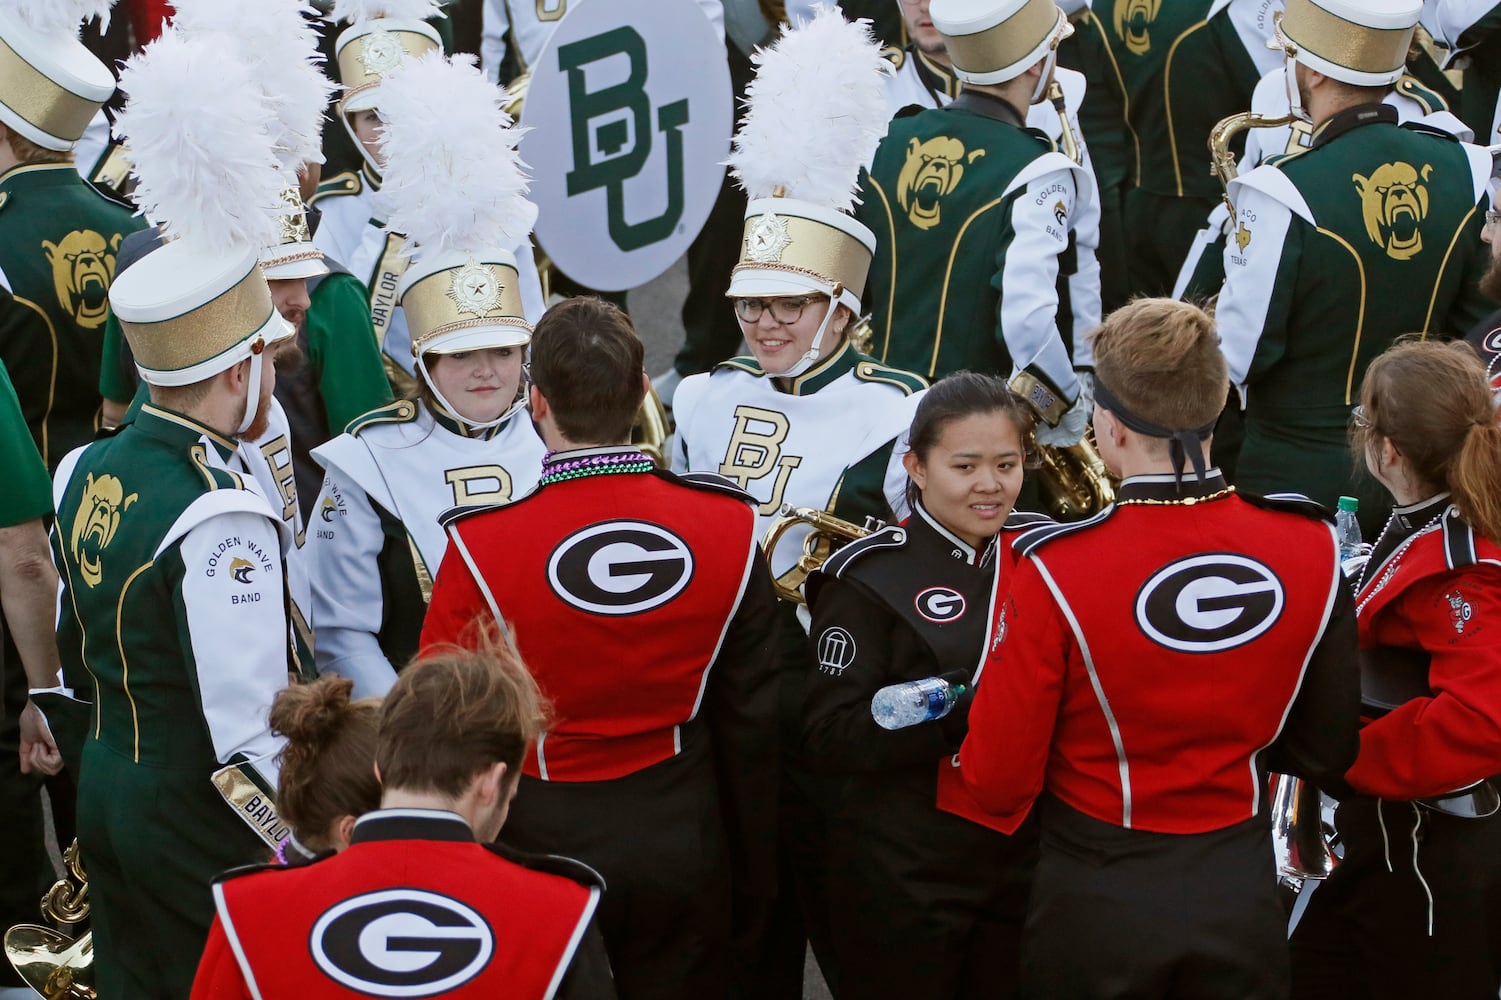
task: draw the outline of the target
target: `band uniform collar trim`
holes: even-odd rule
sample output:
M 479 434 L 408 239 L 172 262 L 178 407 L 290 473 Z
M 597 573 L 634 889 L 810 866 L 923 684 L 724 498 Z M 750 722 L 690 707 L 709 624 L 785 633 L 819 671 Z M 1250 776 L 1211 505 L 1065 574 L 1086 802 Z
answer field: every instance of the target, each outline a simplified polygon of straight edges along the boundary
M 1451 495 L 1447 490 L 1412 504 L 1393 506 L 1393 517 L 1397 526 L 1404 531 L 1411 531 L 1424 527 L 1448 508 Z
M 1217 467 L 1211 466 L 1205 473 L 1203 482 L 1186 476 L 1181 481 L 1172 473 L 1130 476 L 1122 482 L 1117 492 L 1118 501 L 1136 501 L 1151 500 L 1180 502 L 1189 498 L 1206 497 L 1226 490 L 1227 484 L 1223 475 Z
M 0 185 L 6 185 L 19 176 L 28 175 L 44 177 L 55 182 L 67 178 L 67 175 L 78 176 L 77 169 L 72 161 L 56 163 L 25 163 L 17 165 L 0 174 Z
M 976 566 L 983 565 L 987 560 L 987 556 L 994 547 L 994 539 L 977 549 L 962 539 L 944 526 L 926 510 L 924 505 L 919 501 L 913 506 L 914 514 L 946 543 L 952 547 L 950 554 L 955 558 L 963 560 L 967 565 Z
M 1025 116 L 1003 98 L 969 88 L 963 88 L 955 100 L 947 108 L 966 111 L 987 118 L 1022 128 L 1026 127 Z
M 364 184 L 368 186 L 370 190 L 377 191 L 380 189 L 382 181 L 381 175 L 375 171 L 367 161 L 360 166 L 360 171 Z
M 637 452 L 638 448 L 631 444 L 620 444 L 622 445 L 601 446 L 578 448 L 550 452 L 545 458 L 544 462 L 557 462 L 597 456 Z
M 908 47 L 914 59 L 917 72 L 923 83 L 933 90 L 941 93 L 952 99 L 958 96 L 960 89 L 960 80 L 951 70 L 918 49 L 914 42 Z
M 474 833 L 466 821 L 456 813 L 444 810 L 416 809 L 380 809 L 357 818 L 350 844 L 389 840 L 430 840 L 475 843 Z
M 206 438 L 218 448 L 223 459 L 227 461 L 238 449 L 238 445 L 230 438 L 192 418 L 146 402 L 141 408 L 135 422 L 137 426 L 160 439 L 187 443 L 202 437 Z
M 427 408 L 435 424 L 456 435 L 465 438 L 475 438 L 489 441 L 506 428 L 514 415 L 491 427 L 472 427 L 452 413 L 435 400 L 427 402 Z
M 834 352 L 803 374 L 789 380 L 781 376 L 771 376 L 774 384 L 778 390 L 795 396 L 812 395 L 855 367 L 859 357 L 845 334 L 844 339 Z M 831 304 L 832 309 L 837 304 Z
M 1312 133 L 1311 146 L 1315 148 L 1332 141 L 1341 135 L 1363 126 L 1382 123 L 1394 125 L 1398 124 L 1398 112 L 1392 105 L 1383 104 L 1362 104 L 1342 110 L 1329 118 Z

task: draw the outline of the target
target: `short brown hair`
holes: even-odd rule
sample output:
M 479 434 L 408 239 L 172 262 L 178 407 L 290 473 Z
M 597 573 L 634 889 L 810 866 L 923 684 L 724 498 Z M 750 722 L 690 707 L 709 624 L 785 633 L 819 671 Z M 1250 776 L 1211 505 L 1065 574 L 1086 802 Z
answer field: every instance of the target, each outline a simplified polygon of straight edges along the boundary
M 558 429 L 568 440 L 579 443 L 615 443 L 628 441 L 644 396 L 644 349 L 629 317 L 620 308 L 595 296 L 577 296 L 549 308 L 534 331 L 531 349 L 531 378 L 553 412 Z
M 1133 415 L 1169 430 L 1193 430 L 1212 423 L 1223 409 L 1229 388 L 1227 368 L 1213 319 L 1203 309 L 1189 303 L 1160 298 L 1142 298 L 1115 310 L 1092 335 L 1096 377 Z
M 384 699 L 375 757 L 384 787 L 429 792 L 455 797 L 462 794 L 476 775 L 496 763 L 503 763 L 516 775 L 528 746 L 543 728 L 547 717 L 546 703 L 512 642 L 493 630 L 482 633 L 471 649 L 455 646 L 438 647 L 406 667 Z
M 372 698 L 351 701 L 353 681 L 333 674 L 309 683 L 289 686 L 275 697 L 268 717 L 273 730 L 287 737 L 288 743 L 282 752 L 276 808 L 304 846 L 318 851 L 334 846 L 325 841 L 331 826 L 345 815 L 359 816 L 380 806 L 381 788 L 374 772 L 377 725 L 380 713 L 380 699 Z
M 71 163 L 75 160 L 72 150 L 53 150 L 39 145 L 26 138 L 12 128 L 7 128 L 7 140 L 12 153 L 21 164 L 38 164 Z
M 1351 421 L 1351 445 L 1358 461 L 1377 448 L 1383 436 L 1408 462 L 1413 473 L 1431 489 L 1447 489 L 1464 520 L 1491 541 L 1501 541 L 1501 431 L 1485 368 L 1469 344 L 1405 340 L 1388 349 L 1369 364 L 1361 388 L 1361 415 Z

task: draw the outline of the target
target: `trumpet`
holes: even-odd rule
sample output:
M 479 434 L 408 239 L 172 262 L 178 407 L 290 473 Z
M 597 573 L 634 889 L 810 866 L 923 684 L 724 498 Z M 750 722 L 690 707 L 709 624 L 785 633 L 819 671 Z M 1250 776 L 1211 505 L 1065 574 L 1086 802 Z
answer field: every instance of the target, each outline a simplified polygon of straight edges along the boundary
M 845 544 L 857 540 L 885 527 L 885 522 L 868 516 L 863 527 L 834 516 L 826 511 L 784 503 L 763 537 L 761 547 L 769 562 L 773 553 L 788 530 L 799 525 L 811 526 L 812 530 L 803 540 L 801 553 L 794 567 L 773 581 L 778 598 L 798 604 L 807 603 L 801 589 L 808 574 L 821 567 L 826 559 Z
M 1278 774 L 1274 776 L 1274 788 L 1272 806 L 1272 837 L 1278 872 L 1278 882 L 1295 893 L 1301 890 L 1305 881 L 1326 879 L 1331 875 L 1338 862 L 1324 833 L 1322 814 L 1322 792 L 1310 783 L 1294 776 Z
M 22 924 L 10 928 L 4 935 L 4 949 L 7 959 L 30 988 L 47 1000 L 94 1000 L 96 993 L 94 986 L 92 930 L 74 938 L 42 925 Z M 73 926 L 85 920 L 89 915 L 88 880 L 80 859 L 78 842 L 76 838 L 64 854 L 66 874 L 54 884 L 42 898 L 40 907 L 43 917 L 58 924 Z

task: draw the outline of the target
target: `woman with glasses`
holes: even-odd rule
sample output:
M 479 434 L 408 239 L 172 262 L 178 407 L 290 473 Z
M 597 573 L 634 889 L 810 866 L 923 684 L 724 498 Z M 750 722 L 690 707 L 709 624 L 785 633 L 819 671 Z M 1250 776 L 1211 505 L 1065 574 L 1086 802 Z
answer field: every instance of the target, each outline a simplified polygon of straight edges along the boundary
M 977 680 L 1008 585 L 1015 532 L 1048 520 L 1039 514 L 1012 514 L 1035 424 L 1031 411 L 1000 379 L 962 371 L 936 382 L 918 406 L 903 459 L 911 518 L 840 549 L 807 583 L 815 657 L 804 713 L 805 746 L 816 767 L 841 777 L 832 803 L 828 851 L 832 929 L 844 1000 L 922 997 L 934 1000 L 1011 995 L 1036 846 L 1030 823 L 1010 836 L 995 828 L 966 792 L 953 761 L 967 730 L 968 695 L 941 720 L 888 732 L 873 719 L 872 699 L 882 687 L 941 675 L 970 686 Z M 915 963 L 910 947 L 892 948 L 893 941 L 920 946 L 924 959 Z
M 1345 776 L 1335 820 L 1344 848 L 1344 859 L 1312 895 L 1292 938 L 1295 997 L 1495 997 L 1501 985 L 1501 817 L 1496 776 L 1501 774 L 1501 519 L 1501 430 L 1483 367 L 1466 345 L 1407 341 L 1384 352 L 1367 370 L 1349 434 L 1354 452 L 1396 503 L 1360 578 L 1356 596 L 1364 722 L 1358 757 Z

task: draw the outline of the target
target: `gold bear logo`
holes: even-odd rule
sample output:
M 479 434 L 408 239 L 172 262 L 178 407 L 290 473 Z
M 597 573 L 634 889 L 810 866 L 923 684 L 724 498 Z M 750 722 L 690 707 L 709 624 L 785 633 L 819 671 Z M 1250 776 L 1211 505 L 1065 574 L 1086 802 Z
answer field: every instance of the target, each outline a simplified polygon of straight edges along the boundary
M 41 246 L 53 272 L 54 287 L 60 306 L 83 329 L 98 329 L 105 323 L 108 313 L 108 289 L 114 275 L 116 255 L 122 237 L 117 233 L 108 243 L 98 231 L 76 230 L 71 232 L 58 243 L 43 240 Z
M 913 225 L 926 231 L 940 224 L 940 200 L 956 188 L 963 176 L 965 164 L 971 164 L 986 153 L 982 148 L 967 153 L 961 140 L 940 136 L 921 143 L 915 138 L 910 140 L 905 163 L 898 177 L 898 200 Z
M 71 536 L 71 550 L 86 585 L 92 589 L 101 582 L 103 573 L 102 556 L 116 533 L 122 515 L 138 498 L 138 494 L 133 493 L 126 496 L 119 478 L 105 474 L 96 480 L 92 474 L 86 474 L 84 495 L 73 521 Z
M 1134 55 L 1143 55 L 1151 49 L 1149 28 L 1160 11 L 1161 0 L 1115 0 L 1113 21 L 1115 32 L 1124 42 L 1128 51 Z
M 1429 199 L 1426 184 L 1432 173 L 1432 165 L 1425 164 L 1420 171 L 1407 163 L 1397 162 L 1382 165 L 1368 177 L 1355 173 L 1352 178 L 1362 202 L 1362 211 L 1369 237 L 1394 260 L 1409 260 L 1423 250 L 1420 226 L 1428 211 Z

